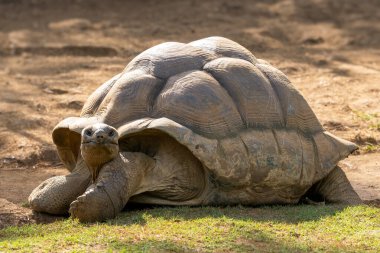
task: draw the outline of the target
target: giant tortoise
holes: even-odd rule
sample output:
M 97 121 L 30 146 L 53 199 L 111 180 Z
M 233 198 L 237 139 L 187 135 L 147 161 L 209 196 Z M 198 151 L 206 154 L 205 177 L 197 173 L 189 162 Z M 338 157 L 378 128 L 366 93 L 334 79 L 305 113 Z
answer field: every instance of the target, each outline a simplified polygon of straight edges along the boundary
M 71 173 L 65 176 L 57 176 L 46 180 L 31 193 L 29 200 L 31 207 L 36 211 L 58 214 L 68 213 L 82 221 L 99 221 L 115 217 L 125 206 L 127 202 L 161 205 L 236 205 L 289 204 L 298 203 L 304 198 L 340 203 L 357 204 L 362 202 L 337 163 L 357 149 L 356 145 L 332 135 L 324 129 L 303 97 L 292 85 L 285 75 L 266 61 L 258 59 L 245 48 L 237 43 L 223 37 L 211 37 L 187 43 L 168 42 L 153 47 L 136 56 L 122 72 L 100 86 L 87 100 L 79 117 L 66 118 L 54 128 L 52 136 L 62 162 Z

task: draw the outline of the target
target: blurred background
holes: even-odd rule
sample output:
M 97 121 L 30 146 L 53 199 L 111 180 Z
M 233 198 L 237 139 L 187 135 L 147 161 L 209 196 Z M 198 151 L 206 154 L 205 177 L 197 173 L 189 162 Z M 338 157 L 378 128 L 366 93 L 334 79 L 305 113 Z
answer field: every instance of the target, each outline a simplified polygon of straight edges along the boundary
M 31 190 L 48 177 L 67 173 L 58 159 L 51 137 L 51 132 L 55 125 L 65 117 L 79 115 L 82 106 L 89 94 L 105 81 L 121 71 L 131 59 L 142 51 L 161 42 L 170 41 L 187 42 L 205 37 L 217 35 L 232 39 L 249 49 L 256 57 L 265 59 L 284 72 L 303 94 L 327 130 L 358 144 L 361 150 L 341 163 L 362 198 L 375 201 L 380 199 L 380 55 L 380 1 L 376 0 L 283 0 L 247 1 L 210 0 L 169 0 L 151 1 L 131 0 L 127 1 L 73 0 L 52 1 L 44 0 L 0 0 L 0 198 L 18 204 L 24 203 Z

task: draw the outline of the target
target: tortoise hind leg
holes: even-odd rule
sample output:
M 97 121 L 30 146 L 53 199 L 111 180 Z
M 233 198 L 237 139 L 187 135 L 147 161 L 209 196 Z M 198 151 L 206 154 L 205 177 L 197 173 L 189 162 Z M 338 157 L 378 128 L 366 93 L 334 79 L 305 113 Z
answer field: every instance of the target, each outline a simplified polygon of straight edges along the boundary
M 312 200 L 320 201 L 324 201 L 331 203 L 337 203 L 353 205 L 361 204 L 362 201 L 351 185 L 344 172 L 339 166 L 336 166 L 327 176 L 317 183 L 308 191 L 307 196 Z

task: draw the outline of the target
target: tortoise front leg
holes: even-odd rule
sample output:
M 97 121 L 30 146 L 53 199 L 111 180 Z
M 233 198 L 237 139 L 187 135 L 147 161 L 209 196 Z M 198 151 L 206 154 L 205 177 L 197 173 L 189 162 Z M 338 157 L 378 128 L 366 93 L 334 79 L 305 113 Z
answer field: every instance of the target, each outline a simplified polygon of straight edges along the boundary
M 33 190 L 28 199 L 30 205 L 33 210 L 39 212 L 44 212 L 52 214 L 67 214 L 69 209 L 70 203 L 85 191 L 90 182 L 90 174 L 83 160 L 81 158 L 76 165 L 76 166 L 71 174 L 64 176 L 58 176 L 50 178 L 46 180 Z
M 69 212 L 73 218 L 77 218 L 82 222 L 103 221 L 107 219 L 114 218 L 125 206 L 129 198 L 136 193 L 139 189 L 146 170 L 153 167 L 155 163 L 153 159 L 142 153 L 132 153 L 126 152 L 121 154 L 116 158 L 105 164 L 101 168 L 98 177 L 94 183 L 88 187 L 84 194 L 80 196 L 76 200 L 71 203 Z
M 328 175 L 312 187 L 311 194 L 315 194 L 320 196 L 328 202 L 333 203 L 337 203 L 354 205 L 361 204 L 362 201 L 351 185 L 344 172 L 339 166 L 336 166 Z

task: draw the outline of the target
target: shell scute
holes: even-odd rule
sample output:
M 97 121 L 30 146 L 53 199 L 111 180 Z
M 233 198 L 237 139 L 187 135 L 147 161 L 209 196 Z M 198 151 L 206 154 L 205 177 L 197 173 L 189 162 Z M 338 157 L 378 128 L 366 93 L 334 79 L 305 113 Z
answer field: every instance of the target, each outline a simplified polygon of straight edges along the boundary
M 109 91 L 120 77 L 121 77 L 121 73 L 116 75 L 115 76 L 104 83 L 99 87 L 89 96 L 84 105 L 81 112 L 81 117 L 92 116 L 97 110 L 99 106 L 102 102 L 104 98 L 108 93 Z
M 199 48 L 217 55 L 219 57 L 226 57 L 242 59 L 247 61 L 253 64 L 257 63 L 256 57 L 248 50 L 244 47 L 237 43 L 231 40 L 222 37 L 214 36 L 210 37 L 191 42 L 189 45 Z
M 256 66 L 244 60 L 231 58 L 219 58 L 206 64 L 204 69 L 212 75 L 219 82 L 221 86 L 225 88 L 236 104 L 242 118 L 248 127 L 264 127 L 269 128 L 277 126 L 284 126 L 282 110 L 277 97 L 269 81 Z
M 104 98 L 98 109 L 97 114 L 103 117 L 103 122 L 112 125 L 118 126 L 127 122 L 149 116 L 151 112 L 155 98 L 163 87 L 164 83 L 161 79 L 145 73 L 139 70 L 128 72 L 122 75 Z
M 270 65 L 266 64 L 257 64 L 256 66 L 264 73 L 269 80 L 272 85 L 274 90 L 281 105 L 285 123 L 285 128 L 295 129 L 299 129 L 303 132 L 308 133 L 312 133 L 316 132 L 323 131 L 323 128 L 316 117 L 314 113 L 304 98 L 293 86 L 285 75 L 279 70 Z
M 159 78 L 166 79 L 174 75 L 191 70 L 198 70 L 202 69 L 203 65 L 210 60 L 215 58 L 215 55 L 199 48 L 187 44 L 175 42 L 166 42 L 153 47 L 143 52 L 134 58 L 127 66 L 123 72 L 126 72 L 136 70 L 140 70 Z
M 200 134 L 207 136 L 219 137 L 231 135 L 237 132 L 244 127 L 243 121 L 241 119 L 234 102 L 227 93 L 212 76 L 202 71 L 190 71 L 171 77 L 168 81 L 158 97 L 157 98 L 153 116 L 154 118 L 165 117 L 169 118 L 189 128 Z

